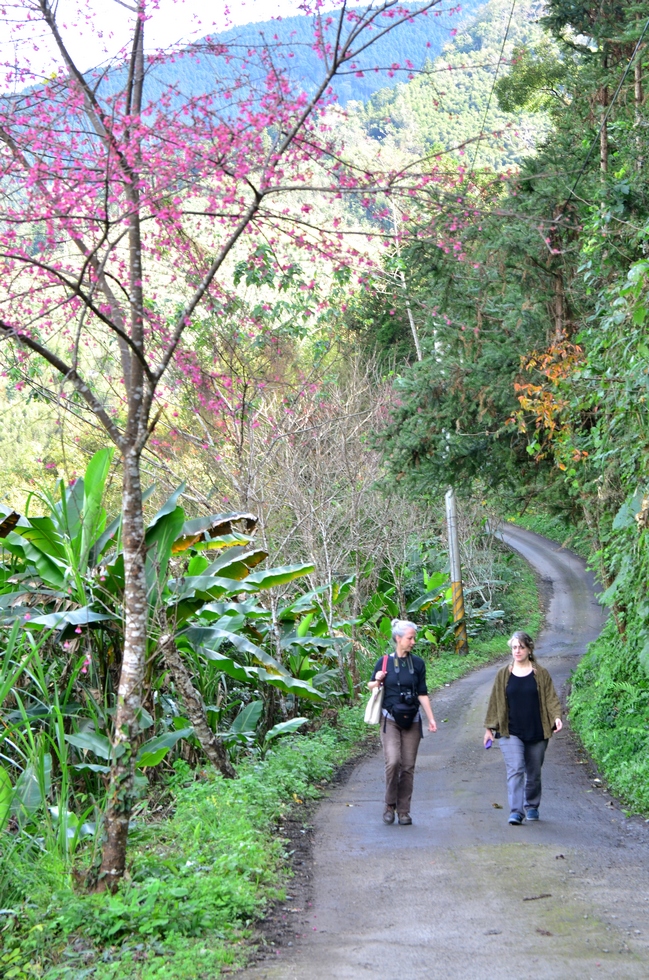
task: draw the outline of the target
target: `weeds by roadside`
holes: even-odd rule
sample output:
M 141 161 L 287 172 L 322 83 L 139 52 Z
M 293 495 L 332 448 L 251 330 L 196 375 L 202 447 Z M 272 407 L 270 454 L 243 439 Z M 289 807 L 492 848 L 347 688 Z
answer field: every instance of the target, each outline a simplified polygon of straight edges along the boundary
M 630 655 L 617 630 L 614 621 L 610 619 L 598 640 L 590 646 L 574 673 L 569 701 L 571 723 L 586 749 L 601 769 L 610 788 L 624 800 L 634 812 L 649 814 L 649 680 L 637 657 Z
M 314 783 L 330 779 L 336 767 L 345 761 L 365 732 L 359 709 L 342 709 L 336 727 L 324 726 L 314 734 L 288 739 L 262 760 L 251 759 L 242 765 L 237 781 L 225 780 L 212 769 L 194 773 L 180 760 L 166 786 L 172 815 L 163 821 L 147 820 L 144 812 L 133 829 L 128 878 L 115 895 L 78 893 L 63 865 L 39 855 L 36 843 L 32 854 L 14 855 L 9 870 L 13 880 L 5 883 L 16 901 L 12 915 L 5 908 L 0 973 L 11 980 L 38 977 L 60 980 L 91 976 L 97 980 L 157 980 L 162 977 L 184 980 L 218 975 L 222 968 L 242 962 L 242 942 L 251 924 L 280 893 L 281 871 L 286 862 L 285 843 L 276 828 L 284 813 L 321 793 Z

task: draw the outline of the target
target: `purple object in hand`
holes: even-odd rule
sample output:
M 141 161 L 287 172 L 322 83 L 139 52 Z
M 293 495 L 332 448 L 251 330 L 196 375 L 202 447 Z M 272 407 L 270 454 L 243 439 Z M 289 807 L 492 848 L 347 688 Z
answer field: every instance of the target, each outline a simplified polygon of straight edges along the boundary
M 488 738 L 484 744 L 485 745 L 485 749 L 487 749 L 491 748 L 492 744 L 493 744 L 492 739 Z

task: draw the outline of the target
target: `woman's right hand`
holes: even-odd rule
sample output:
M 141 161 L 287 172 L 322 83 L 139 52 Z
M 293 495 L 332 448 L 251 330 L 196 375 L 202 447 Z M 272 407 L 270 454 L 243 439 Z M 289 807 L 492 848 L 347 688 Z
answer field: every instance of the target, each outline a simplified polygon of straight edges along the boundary
M 375 681 L 382 682 L 387 675 L 387 671 L 384 671 L 380 670 L 376 672 L 374 679 Z
M 483 739 L 483 745 L 485 745 L 485 747 L 488 740 L 493 740 L 493 734 L 491 730 L 487 728 L 486 730 L 485 728 L 485 733 Z

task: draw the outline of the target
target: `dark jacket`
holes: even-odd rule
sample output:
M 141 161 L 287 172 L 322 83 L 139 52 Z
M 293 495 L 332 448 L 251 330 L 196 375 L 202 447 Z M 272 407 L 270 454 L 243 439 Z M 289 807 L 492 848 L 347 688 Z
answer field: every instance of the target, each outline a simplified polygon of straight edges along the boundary
M 384 693 L 383 708 L 389 711 L 400 699 L 400 690 L 411 690 L 417 699 L 421 695 L 427 695 L 426 676 L 426 667 L 423 659 L 410 653 L 410 657 L 414 672 L 411 676 L 407 667 L 407 657 L 400 660 L 400 669 L 397 675 L 395 668 L 395 662 L 396 654 L 392 653 L 388 658 L 387 665 L 387 676 L 384 681 Z M 370 680 L 375 680 L 376 671 L 382 670 L 383 657 L 376 664 Z
M 513 667 L 509 664 L 498 670 L 491 693 L 485 721 L 485 727 L 493 730 L 502 736 L 509 737 L 509 722 L 506 692 L 507 683 Z M 538 663 L 534 662 L 533 669 L 537 683 L 541 720 L 545 739 L 549 739 L 552 735 L 555 719 L 561 717 L 562 708 L 550 675 L 547 670 Z

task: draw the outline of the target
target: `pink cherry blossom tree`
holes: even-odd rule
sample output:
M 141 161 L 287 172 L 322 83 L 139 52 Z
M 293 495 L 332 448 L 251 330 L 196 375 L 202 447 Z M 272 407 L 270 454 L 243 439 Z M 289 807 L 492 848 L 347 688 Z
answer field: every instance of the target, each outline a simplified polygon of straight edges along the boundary
M 344 223 L 324 230 L 312 218 L 313 195 L 353 196 L 367 203 L 378 193 L 410 195 L 419 178 L 409 174 L 367 172 L 342 157 L 330 131 L 332 84 L 339 73 L 358 71 L 357 61 L 376 40 L 440 4 L 440 0 L 426 0 L 410 10 L 395 0 L 350 5 L 340 0 L 324 9 L 319 0 L 302 8 L 314 19 L 313 56 L 322 69 L 319 83 L 308 93 L 290 79 L 290 50 L 275 41 L 250 49 L 211 38 L 172 52 L 149 52 L 144 43 L 148 24 L 156 14 L 157 0 L 115 0 L 115 18 L 127 22 L 131 41 L 108 63 L 89 72 L 71 56 L 78 20 L 92 21 L 93 0 L 79 0 L 77 13 L 64 22 L 57 0 L 18 0 L 4 4 L 3 15 L 11 30 L 10 56 L 5 58 L 0 99 L 0 333 L 6 370 L 34 375 L 65 404 L 99 422 L 120 453 L 123 471 L 122 520 L 125 569 L 124 644 L 113 737 L 115 749 L 107 803 L 100 887 L 114 888 L 124 872 L 128 826 L 133 800 L 133 752 L 145 664 L 147 618 L 141 456 L 164 407 L 165 378 L 171 367 L 184 369 L 188 385 L 192 383 L 192 322 L 197 315 L 220 316 L 230 291 L 234 258 L 252 254 L 260 242 L 269 247 L 281 268 L 284 254 L 298 250 L 321 254 L 332 267 L 353 263 L 360 272 L 366 259 L 345 240 Z M 165 81 L 174 65 L 189 61 L 208 67 L 214 80 L 208 91 L 185 92 L 181 81 Z M 35 69 L 45 50 L 51 53 L 47 70 Z

